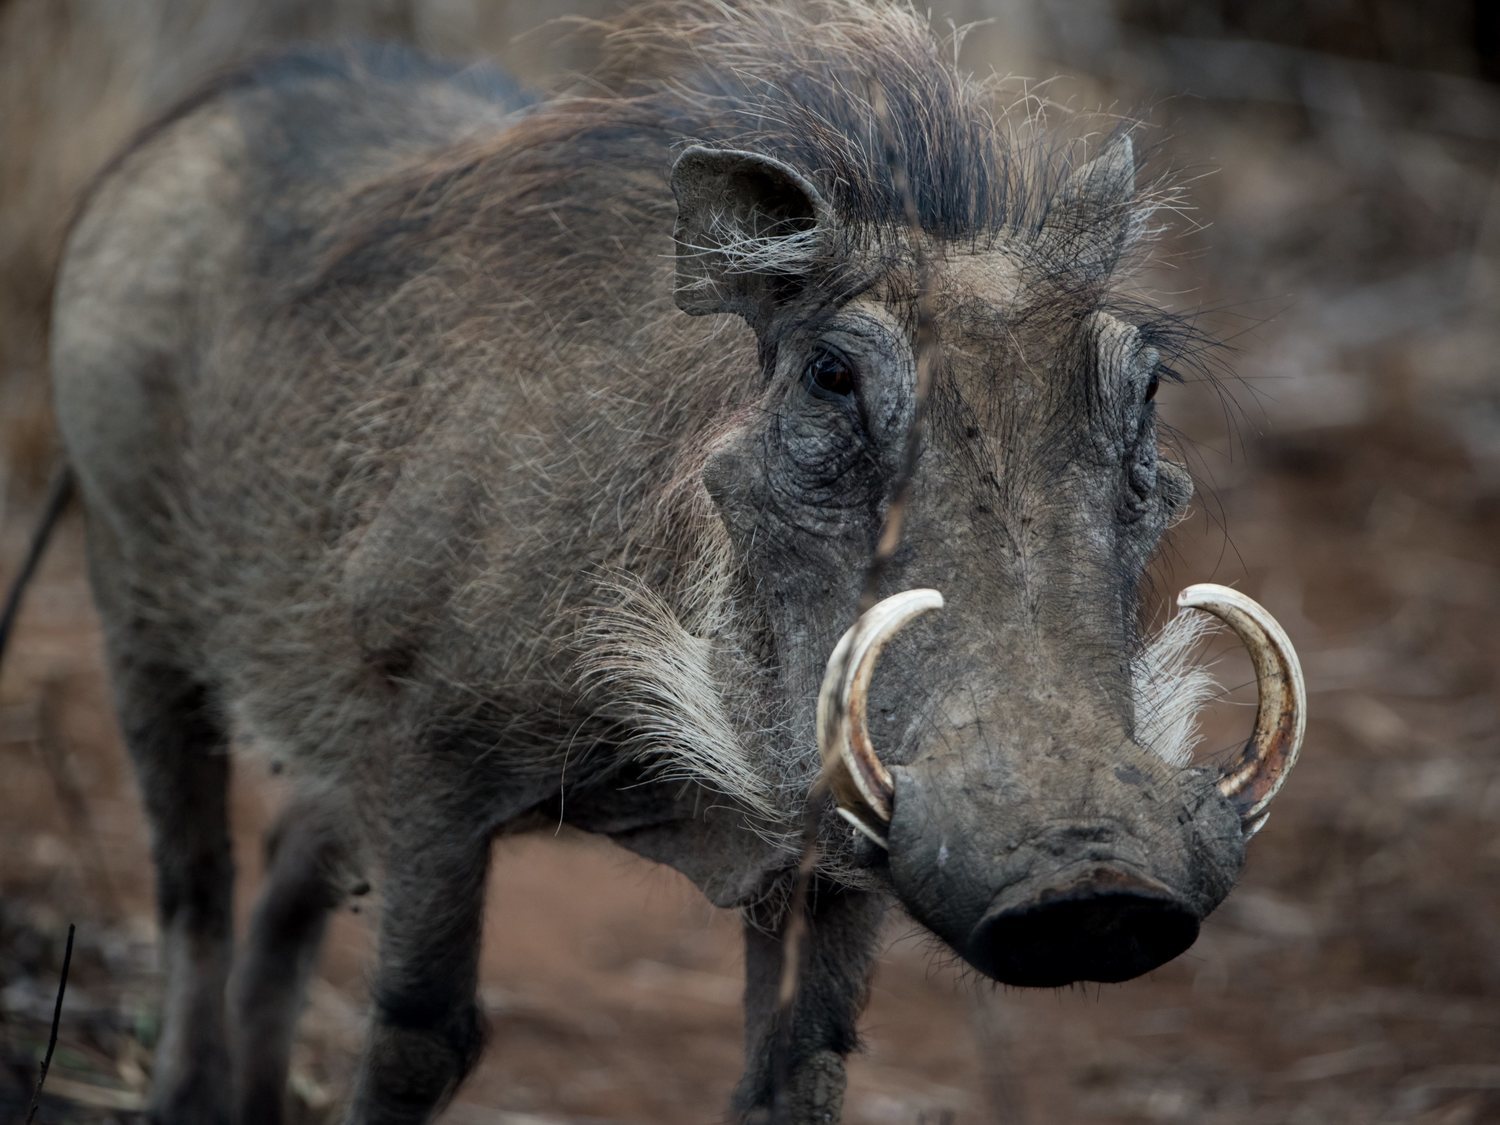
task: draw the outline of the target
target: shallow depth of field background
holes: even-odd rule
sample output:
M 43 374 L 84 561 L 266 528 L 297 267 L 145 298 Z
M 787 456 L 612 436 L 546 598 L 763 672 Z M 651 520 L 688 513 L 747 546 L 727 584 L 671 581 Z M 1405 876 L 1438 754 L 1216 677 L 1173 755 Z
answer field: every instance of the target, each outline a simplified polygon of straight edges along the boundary
M 1187 956 L 1130 985 L 1022 995 L 961 978 L 910 924 L 896 923 L 865 1022 L 868 1049 L 851 1063 L 848 1123 L 1500 1122 L 1500 312 L 1500 10 L 1484 0 L 953 0 L 936 17 L 992 21 L 971 31 L 961 58 L 1063 107 L 1142 115 L 1155 168 L 1174 167 L 1190 182 L 1191 205 L 1162 249 L 1154 280 L 1169 302 L 1228 340 L 1226 383 L 1163 389 L 1163 416 L 1179 429 L 1200 486 L 1195 516 L 1176 531 L 1158 570 L 1161 591 L 1208 579 L 1240 585 L 1276 611 L 1301 650 L 1312 699 L 1305 756 L 1232 894 Z M 74 515 L 64 525 L 34 589 L 0 681 L 0 1121 L 21 1120 L 47 1029 L 67 922 L 78 923 L 78 947 L 42 1122 L 131 1121 L 148 1078 L 156 983 L 146 832 L 111 713 Z M 596 0 L 154 0 L 0 0 L 0 576 L 13 574 L 55 453 L 43 356 L 50 270 L 70 203 L 90 173 L 140 122 L 210 70 L 269 43 L 307 37 L 373 35 L 412 39 L 440 53 L 496 55 L 532 82 L 587 63 L 583 48 L 518 36 L 563 11 L 601 12 Z M 502 842 L 492 891 L 484 983 L 491 1047 L 445 1121 L 533 1124 L 720 1121 L 740 1060 L 738 928 L 672 874 L 589 838 Z M 334 1120 L 358 1042 L 369 941 L 358 917 L 336 924 L 295 1057 L 294 1093 L 306 1122 Z M 258 832 L 278 799 L 272 781 L 246 767 L 235 784 L 243 905 L 259 876 Z M 1207 717 L 1207 753 L 1243 738 L 1254 693 L 1235 691 Z M 1244 679 L 1239 658 L 1219 643 L 1226 682 Z

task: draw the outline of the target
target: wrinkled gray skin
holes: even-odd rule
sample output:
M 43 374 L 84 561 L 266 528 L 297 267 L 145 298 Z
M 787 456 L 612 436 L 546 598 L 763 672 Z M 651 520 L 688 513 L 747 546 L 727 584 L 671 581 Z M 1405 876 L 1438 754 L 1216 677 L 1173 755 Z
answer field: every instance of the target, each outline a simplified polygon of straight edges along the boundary
M 475 975 L 490 845 L 495 834 L 563 821 L 673 866 L 747 920 L 746 1073 L 733 1102 L 741 1120 L 767 1112 L 773 1096 L 774 996 L 793 828 L 816 765 L 812 712 L 824 661 L 850 621 L 913 413 L 913 287 L 907 231 L 850 234 L 812 181 L 776 157 L 711 146 L 680 158 L 682 137 L 657 139 L 634 170 L 540 143 L 547 160 L 505 156 L 547 126 L 498 78 L 449 75 L 391 52 L 350 67 L 293 60 L 205 96 L 143 139 L 99 184 L 71 235 L 56 294 L 57 412 L 87 510 L 90 558 L 122 724 L 152 823 L 168 984 L 150 1117 L 165 1124 L 278 1121 L 291 1031 L 328 910 L 373 886 L 381 905 L 371 1024 L 347 1121 L 426 1122 L 451 1095 L 482 1047 Z M 1050 287 L 1046 242 L 1106 273 L 1126 230 L 1133 157 L 1123 141 L 1059 190 L 1052 225 L 1090 238 L 1071 249 L 1044 228 L 1028 253 L 931 243 L 934 310 L 943 347 L 904 542 L 881 593 L 932 585 L 949 603 L 889 647 L 872 688 L 872 730 L 897 782 L 889 858 L 829 816 L 782 1097 L 789 1122 L 836 1121 L 884 904 L 890 894 L 982 971 L 1019 985 L 1126 979 L 1178 953 L 1231 886 L 1243 849 L 1237 822 L 1201 771 L 1175 769 L 1132 740 L 1135 589 L 1150 552 L 1191 491 L 1182 470 L 1157 460 L 1147 398 L 1154 360 L 1127 325 L 1101 312 L 1062 317 L 1077 293 Z M 230 734 L 284 761 L 300 794 L 274 832 L 265 889 L 233 973 L 225 788 Z M 870 282 L 851 300 L 730 262 L 736 238 L 789 232 Z M 651 687 L 640 590 L 693 641 L 684 673 Z M 655 729 L 677 693 L 702 693 L 729 733 L 713 743 Z M 806 377 L 810 359 L 831 343 L 853 362 L 858 393 L 828 396 Z M 766 782 L 778 821 L 727 782 L 693 755 L 717 755 Z M 464 143 L 478 136 L 497 154 L 477 175 Z

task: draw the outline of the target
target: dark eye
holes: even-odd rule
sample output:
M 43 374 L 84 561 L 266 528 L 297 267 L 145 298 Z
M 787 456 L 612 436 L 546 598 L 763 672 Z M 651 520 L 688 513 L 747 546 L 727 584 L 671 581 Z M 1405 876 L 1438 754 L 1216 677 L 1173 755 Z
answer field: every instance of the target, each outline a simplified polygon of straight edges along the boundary
M 1145 401 L 1149 402 L 1153 401 L 1157 393 L 1160 381 L 1160 377 L 1158 373 L 1153 371 L 1148 383 L 1145 394 Z
M 855 371 L 851 363 L 842 355 L 829 349 L 821 349 L 810 358 L 803 374 L 804 386 L 816 397 L 835 401 L 848 398 L 855 393 L 857 382 Z

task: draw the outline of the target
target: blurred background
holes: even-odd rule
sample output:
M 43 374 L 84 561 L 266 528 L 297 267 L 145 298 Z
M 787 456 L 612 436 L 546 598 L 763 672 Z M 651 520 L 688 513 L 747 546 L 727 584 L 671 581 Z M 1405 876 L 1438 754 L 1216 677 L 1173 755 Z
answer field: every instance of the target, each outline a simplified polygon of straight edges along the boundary
M 1220 378 L 1163 390 L 1161 402 L 1200 483 L 1195 515 L 1176 530 L 1156 576 L 1162 596 L 1193 580 L 1235 583 L 1273 608 L 1301 649 L 1312 700 L 1304 762 L 1251 851 L 1244 879 L 1190 953 L 1140 982 L 1054 993 L 1005 992 L 958 976 L 910 923 L 895 923 L 864 1027 L 869 1048 L 852 1063 L 848 1123 L 1500 1122 L 1500 198 L 1500 5 L 1481 0 L 956 0 L 933 10 L 937 23 L 977 21 L 960 58 L 1060 106 L 1143 117 L 1152 161 L 1190 182 L 1190 203 L 1151 269 L 1163 299 L 1227 341 Z M 47 1033 L 67 922 L 79 928 L 61 1035 L 40 1121 L 132 1121 L 147 1082 L 157 982 L 145 830 L 110 709 L 74 516 L 63 527 L 35 585 L 0 682 L 0 1120 L 21 1120 Z M 0 576 L 13 574 L 55 456 L 44 358 L 51 271 L 68 210 L 89 176 L 138 124 L 218 67 L 275 42 L 374 35 L 414 41 L 443 54 L 495 56 L 535 84 L 588 64 L 585 49 L 534 29 L 553 16 L 609 10 L 585 0 L 0 0 Z M 592 840 L 545 838 L 503 843 L 494 880 L 484 979 L 493 1036 L 482 1066 L 444 1120 L 508 1124 L 720 1121 L 740 1062 L 738 929 L 675 876 Z M 333 1120 L 358 1043 L 369 942 L 357 917 L 337 923 L 295 1058 L 294 1091 L 306 1122 Z M 244 769 L 235 784 L 243 903 L 260 872 L 258 835 L 277 799 L 274 782 Z M 1209 752 L 1243 739 L 1254 694 L 1240 688 L 1206 717 Z M 1245 670 L 1223 644 L 1225 683 L 1241 684 Z

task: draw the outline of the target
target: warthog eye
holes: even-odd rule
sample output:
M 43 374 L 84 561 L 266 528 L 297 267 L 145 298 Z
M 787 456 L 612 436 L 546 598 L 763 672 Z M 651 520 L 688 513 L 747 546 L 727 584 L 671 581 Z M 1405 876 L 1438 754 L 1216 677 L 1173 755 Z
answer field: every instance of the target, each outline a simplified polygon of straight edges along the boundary
M 1159 372 L 1153 371 L 1148 383 L 1145 394 L 1145 401 L 1149 402 L 1153 401 L 1157 393 L 1160 382 L 1160 377 Z
M 804 370 L 803 377 L 804 384 L 810 393 L 819 398 L 835 401 L 846 399 L 853 395 L 857 387 L 855 368 L 843 354 L 825 346 L 813 354 Z

